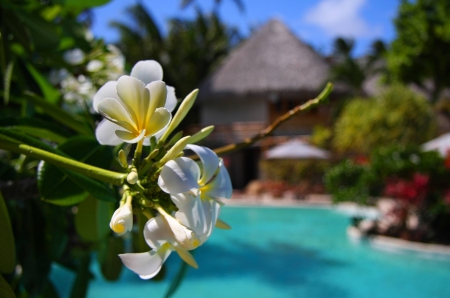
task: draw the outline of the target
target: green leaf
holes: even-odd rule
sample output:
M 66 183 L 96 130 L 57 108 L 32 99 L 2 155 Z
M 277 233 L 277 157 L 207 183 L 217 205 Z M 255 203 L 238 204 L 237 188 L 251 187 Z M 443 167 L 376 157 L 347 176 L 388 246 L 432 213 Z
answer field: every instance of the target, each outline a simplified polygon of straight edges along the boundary
M 15 298 L 16 296 L 10 286 L 3 277 L 4 276 L 0 275 L 0 297 L 9 298 Z
M 179 268 L 177 273 L 173 279 L 164 297 L 167 298 L 168 298 L 175 294 L 176 291 L 181 284 L 187 272 L 189 266 L 188 265 L 186 262 L 182 261 Z
M 10 91 L 11 82 L 12 74 L 14 67 L 14 59 L 11 59 L 8 64 L 5 72 L 4 79 L 4 104 L 7 105 L 9 101 Z
M 36 106 L 42 108 L 45 112 L 48 115 L 60 123 L 81 134 L 86 135 L 94 135 L 91 129 L 83 123 L 79 121 L 71 114 L 35 94 L 31 92 L 25 92 L 24 95 L 26 99 Z
M 119 279 L 120 275 L 123 265 L 118 255 L 119 254 L 124 252 L 124 242 L 122 238 L 113 236 L 110 236 L 106 242 L 103 242 L 104 245 L 101 248 L 101 252 L 97 255 L 102 257 L 99 261 L 101 265 L 101 270 L 103 275 L 105 279 L 110 281 L 114 281 Z
M 133 251 L 139 253 L 144 252 L 148 252 L 149 248 L 142 232 L 144 230 L 145 226 L 145 225 L 148 220 L 142 213 L 137 213 L 136 216 L 138 227 L 137 231 L 135 231 L 134 230 L 132 239 L 133 241 Z
M 64 4 L 70 7 L 72 6 L 74 7 L 78 7 L 82 9 L 103 5 L 111 1 L 109 0 L 67 0 L 63 1 L 65 2 Z
M 113 202 L 116 201 L 113 190 L 103 183 L 75 172 L 60 168 L 45 162 L 43 162 L 38 172 L 38 184 L 43 200 L 58 205 L 72 205 L 81 202 L 86 199 L 89 194 L 100 200 Z M 113 159 L 111 148 L 100 146 L 94 138 L 79 136 L 75 136 L 59 146 L 58 150 L 79 161 L 102 168 L 106 168 L 112 163 Z
M 100 240 L 107 236 L 110 231 L 109 226 L 110 219 L 112 214 L 111 209 L 112 211 L 113 204 L 100 201 L 90 196 L 78 206 L 78 211 L 75 217 L 75 226 L 77 231 L 81 238 L 86 241 L 93 242 L 101 241 Z
M 4 116 L 0 118 L 0 126 L 3 127 L 26 126 L 43 129 L 45 129 L 57 135 L 61 138 L 66 138 L 72 135 L 70 131 L 64 127 L 57 125 L 53 122 L 46 121 L 35 117 L 22 117 L 8 116 Z
M 25 63 L 26 67 L 31 75 L 34 79 L 40 88 L 45 100 L 53 104 L 59 103 L 58 102 L 58 98 L 59 100 L 60 95 L 59 91 L 49 83 L 47 79 L 41 74 L 39 72 L 32 64 L 28 63 Z
M 22 210 L 22 216 L 17 220 L 21 220 L 18 224 L 20 231 L 16 236 L 17 250 L 18 255 L 17 258 L 20 262 L 22 269 L 21 283 L 32 298 L 38 295 L 44 291 L 51 267 L 51 258 L 49 254 L 49 245 L 46 238 L 46 218 L 42 211 L 42 205 L 39 201 L 28 200 Z
M 30 126 L 13 126 L 14 129 L 21 131 L 30 135 L 37 138 L 49 140 L 59 144 L 59 143 L 63 143 L 67 139 L 49 130 L 41 128 L 38 128 Z
M 15 247 L 15 242 L 11 224 L 6 204 L 0 191 L 0 255 L 0 273 L 11 273 L 14 269 L 15 264 L 16 260 Z
M 90 258 L 90 254 L 86 254 L 81 257 L 80 262 L 80 263 L 75 280 L 72 286 L 71 294 L 70 298 L 85 298 L 87 293 L 88 286 L 91 275 L 90 270 L 89 272 Z
M 38 15 L 37 11 L 24 13 L 16 11 L 17 15 L 23 23 L 29 30 L 32 36 L 33 44 L 37 50 L 48 50 L 50 51 L 56 49 L 59 43 L 59 37 L 57 31 L 57 25 L 52 23 L 48 22 L 40 16 Z

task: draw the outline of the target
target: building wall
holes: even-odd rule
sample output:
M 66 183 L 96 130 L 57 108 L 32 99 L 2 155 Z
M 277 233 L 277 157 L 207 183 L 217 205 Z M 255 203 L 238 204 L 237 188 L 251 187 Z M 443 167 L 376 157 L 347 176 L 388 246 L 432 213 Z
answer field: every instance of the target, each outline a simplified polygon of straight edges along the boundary
M 269 112 L 267 103 L 262 100 L 249 100 L 245 101 L 229 100 L 230 101 L 222 100 L 218 100 L 216 101 L 212 100 L 203 103 L 200 108 L 200 119 L 202 125 L 223 124 L 229 124 L 235 122 L 243 122 L 258 121 L 267 122 L 269 118 Z

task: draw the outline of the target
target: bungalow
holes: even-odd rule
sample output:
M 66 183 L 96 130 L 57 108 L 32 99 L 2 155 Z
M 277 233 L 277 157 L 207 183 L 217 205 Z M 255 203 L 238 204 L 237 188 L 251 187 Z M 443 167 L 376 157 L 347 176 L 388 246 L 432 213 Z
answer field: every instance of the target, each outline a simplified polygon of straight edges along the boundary
M 215 130 L 208 140 L 207 146 L 216 147 L 241 141 L 257 133 L 277 118 L 297 105 L 317 96 L 325 85 L 329 76 L 330 67 L 326 60 L 307 45 L 302 42 L 279 20 L 271 20 L 233 51 L 218 69 L 201 83 L 197 106 L 200 117 L 200 126 L 215 125 Z M 263 149 L 289 137 L 309 135 L 317 124 L 327 125 L 331 123 L 331 105 L 325 105 L 294 117 L 275 131 L 273 137 L 266 139 L 252 147 L 224 158 L 235 188 L 241 189 L 251 180 L 258 178 L 258 163 Z M 331 98 L 331 103 L 345 92 L 335 88 Z

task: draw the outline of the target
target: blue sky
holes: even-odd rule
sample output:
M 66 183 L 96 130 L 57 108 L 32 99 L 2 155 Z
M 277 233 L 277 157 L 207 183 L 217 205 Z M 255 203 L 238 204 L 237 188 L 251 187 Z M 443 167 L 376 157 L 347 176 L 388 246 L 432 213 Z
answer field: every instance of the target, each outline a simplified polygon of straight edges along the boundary
M 253 28 L 258 28 L 272 18 L 277 18 L 284 22 L 294 33 L 298 38 L 311 45 L 322 54 L 329 54 L 332 49 L 332 43 L 335 38 L 341 36 L 353 38 L 355 42 L 355 55 L 359 56 L 368 52 L 371 43 L 376 39 L 381 39 L 389 43 L 396 36 L 392 21 L 395 17 L 400 0 L 241 0 L 245 7 L 245 12 L 240 12 L 233 0 L 222 0 L 219 10 L 219 14 L 224 22 L 239 29 L 244 36 L 248 36 Z M 117 41 L 118 33 L 108 25 L 110 21 L 128 22 L 125 12 L 126 7 L 135 4 L 136 0 L 113 0 L 106 5 L 94 9 L 94 24 L 92 29 L 95 37 L 102 37 L 109 42 Z M 192 18 L 195 14 L 194 5 L 182 10 L 180 6 L 180 0 L 141 0 L 150 12 L 164 33 L 167 29 L 167 22 L 171 17 Z M 211 11 L 214 6 L 215 0 L 196 0 L 195 3 L 205 12 Z

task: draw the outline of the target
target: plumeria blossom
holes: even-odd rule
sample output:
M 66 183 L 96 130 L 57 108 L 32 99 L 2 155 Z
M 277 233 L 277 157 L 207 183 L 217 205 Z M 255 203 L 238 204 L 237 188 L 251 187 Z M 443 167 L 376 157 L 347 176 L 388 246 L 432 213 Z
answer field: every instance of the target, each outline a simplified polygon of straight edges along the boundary
M 124 205 L 118 208 L 114 213 L 111 219 L 110 223 L 110 227 L 113 231 L 119 235 L 122 235 L 128 231 L 132 230 L 133 222 L 133 215 L 132 211 L 131 204 L 124 204 Z
M 119 255 L 124 265 L 137 274 L 143 279 L 149 279 L 155 276 L 160 270 L 162 265 L 174 249 L 184 261 L 195 268 L 198 268 L 196 261 L 188 251 L 196 248 L 200 243 L 195 233 L 191 230 L 181 224 L 174 218 L 162 211 L 163 215 L 159 215 L 149 220 L 144 229 L 144 237 L 147 243 L 152 249 L 151 251 L 142 253 L 131 253 Z M 180 238 L 184 241 L 180 244 Z
M 201 162 L 201 166 L 191 159 L 184 157 L 177 158 L 166 163 L 161 172 L 158 182 L 161 189 L 167 193 L 171 194 L 171 198 L 179 210 L 175 213 L 175 217 L 179 222 L 195 231 L 203 244 L 211 234 L 217 221 L 220 208 L 219 198 L 230 198 L 232 193 L 232 188 L 230 179 L 227 171 L 223 163 L 212 150 L 205 147 L 194 145 L 187 145 L 186 148 L 195 152 L 199 157 Z
M 94 110 L 102 114 L 106 119 L 101 122 L 97 127 L 96 132 L 96 137 L 100 144 L 107 145 L 117 145 L 124 142 L 131 143 L 136 143 L 145 138 L 144 145 L 149 145 L 149 137 L 162 133 L 169 123 L 171 119 L 171 112 L 176 106 L 176 100 L 174 88 L 166 86 L 162 80 L 163 74 L 162 69 L 158 62 L 151 60 L 138 62 L 132 69 L 130 76 L 122 76 L 116 81 L 110 81 L 100 88 L 94 97 L 93 106 Z

